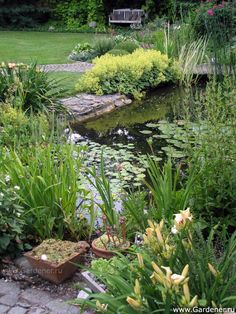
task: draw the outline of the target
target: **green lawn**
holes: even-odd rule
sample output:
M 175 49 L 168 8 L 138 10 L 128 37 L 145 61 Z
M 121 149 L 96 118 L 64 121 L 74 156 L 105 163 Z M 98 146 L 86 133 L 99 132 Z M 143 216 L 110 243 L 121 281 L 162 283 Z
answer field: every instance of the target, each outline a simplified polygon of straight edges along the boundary
M 38 32 L 26 32 L 0 31 L 0 62 L 4 61 L 9 62 L 19 62 L 28 63 L 35 61 L 39 64 L 62 63 L 67 63 L 68 59 L 67 58 L 70 52 L 77 43 L 86 42 L 92 42 L 96 35 L 94 34 L 62 33 Z
M 55 79 L 60 81 L 59 85 L 63 88 L 64 88 L 68 91 L 67 94 L 68 95 L 72 95 L 76 93 L 75 86 L 75 85 L 79 79 L 81 77 L 82 73 L 62 72 L 49 72 L 48 74 L 50 78 Z

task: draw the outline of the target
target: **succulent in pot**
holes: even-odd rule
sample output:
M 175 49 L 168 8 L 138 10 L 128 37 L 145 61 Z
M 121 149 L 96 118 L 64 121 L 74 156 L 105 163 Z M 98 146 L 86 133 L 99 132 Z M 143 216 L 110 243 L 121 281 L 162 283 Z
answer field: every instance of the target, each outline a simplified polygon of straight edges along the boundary
M 76 263 L 80 261 L 83 255 L 89 247 L 88 243 L 84 241 L 75 242 L 67 241 L 52 239 L 48 239 L 43 241 L 40 245 L 36 247 L 31 251 L 25 253 L 25 255 L 31 265 L 40 276 L 54 283 L 59 284 L 73 275 L 77 268 Z

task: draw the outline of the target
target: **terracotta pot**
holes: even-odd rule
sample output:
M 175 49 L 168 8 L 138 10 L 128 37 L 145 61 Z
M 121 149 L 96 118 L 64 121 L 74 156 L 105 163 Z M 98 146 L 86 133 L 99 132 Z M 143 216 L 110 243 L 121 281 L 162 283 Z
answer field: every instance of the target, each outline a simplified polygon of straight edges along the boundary
M 91 246 L 92 244 L 92 250 L 93 252 L 96 256 L 108 259 L 109 259 L 116 255 L 115 254 L 116 250 L 118 252 L 123 252 L 121 251 L 126 250 L 130 247 L 130 243 L 128 240 L 126 243 L 125 248 L 121 249 L 119 249 L 112 251 L 107 250 L 102 248 L 98 248 L 96 245 L 96 241 L 100 238 L 96 238 L 98 239 L 93 240 Z
M 78 268 L 78 266 L 74 265 L 74 263 L 78 263 L 81 259 L 82 255 L 89 247 L 88 243 L 84 241 L 81 241 L 81 247 L 79 251 L 70 256 L 67 260 L 60 263 L 55 263 L 48 261 L 41 260 L 40 258 L 33 256 L 31 251 L 24 254 L 24 255 L 35 270 L 41 277 L 54 283 L 58 284 L 64 281 L 73 275 L 74 273 Z

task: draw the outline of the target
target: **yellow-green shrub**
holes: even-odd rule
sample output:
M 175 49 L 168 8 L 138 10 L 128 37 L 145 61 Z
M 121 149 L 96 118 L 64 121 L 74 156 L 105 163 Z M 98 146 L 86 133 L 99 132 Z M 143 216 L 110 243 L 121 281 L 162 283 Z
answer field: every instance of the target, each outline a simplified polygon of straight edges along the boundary
M 94 67 L 90 70 L 81 78 L 76 86 L 78 91 L 94 93 L 98 95 L 106 94 L 110 94 L 118 92 L 127 95 L 140 96 L 141 92 L 157 86 L 161 83 L 177 80 L 179 78 L 180 68 L 178 64 L 169 59 L 167 55 L 162 54 L 158 51 L 154 50 L 145 50 L 141 48 L 136 50 L 132 54 L 121 56 L 115 56 L 108 54 L 94 60 Z

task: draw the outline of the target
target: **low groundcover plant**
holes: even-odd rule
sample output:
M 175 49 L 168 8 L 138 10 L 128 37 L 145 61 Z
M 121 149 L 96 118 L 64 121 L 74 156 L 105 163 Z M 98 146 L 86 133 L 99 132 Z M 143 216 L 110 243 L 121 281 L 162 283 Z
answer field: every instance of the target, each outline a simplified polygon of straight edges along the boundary
M 100 58 L 96 58 L 93 62 L 95 66 L 91 70 L 87 71 L 77 84 L 78 91 L 94 93 L 99 95 L 116 93 L 119 92 L 126 95 L 131 95 L 136 98 L 140 98 L 143 91 L 156 87 L 161 83 L 177 81 L 180 76 L 180 69 L 177 63 L 168 58 L 168 56 L 154 50 L 145 50 L 141 48 L 136 50 L 131 54 L 120 56 L 115 56 L 108 54 L 104 55 Z

